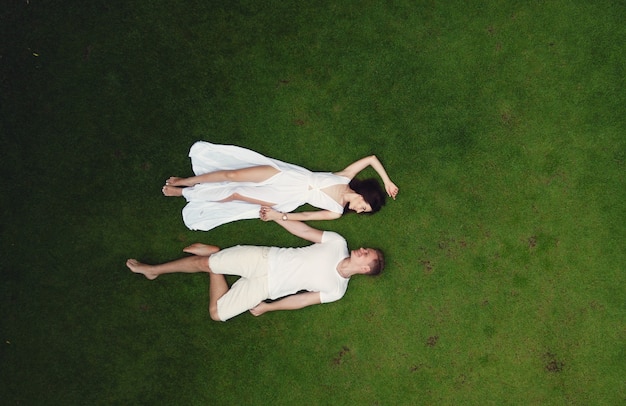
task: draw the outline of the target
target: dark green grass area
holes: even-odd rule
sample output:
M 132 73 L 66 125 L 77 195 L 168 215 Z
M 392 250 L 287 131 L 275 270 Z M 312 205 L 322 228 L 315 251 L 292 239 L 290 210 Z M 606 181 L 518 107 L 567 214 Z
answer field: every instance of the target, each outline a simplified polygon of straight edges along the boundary
M 626 8 L 621 1 L 491 1 L 470 3 L 460 1 L 270 2 L 244 1 L 64 2 L 30 0 L 0 7 L 0 167 L 3 180 L 0 275 L 0 403 L 10 405 L 53 404 L 365 404 L 478 404 L 616 405 L 626 403 L 626 47 Z M 350 216 L 311 225 L 343 234 L 352 246 L 380 246 L 387 254 L 387 270 L 378 279 L 354 278 L 341 302 L 256 317 L 246 313 L 226 323 L 211 322 L 208 315 L 208 279 L 203 275 L 166 275 L 152 282 L 129 272 L 123 264 L 130 256 L 152 264 L 178 258 L 186 245 L 198 241 L 226 247 L 237 244 L 293 246 L 305 244 L 276 225 L 248 219 L 204 233 L 186 230 L 179 215 L 185 201 L 163 197 L 159 191 L 167 176 L 191 174 L 187 151 L 196 139 L 238 145 L 315 170 L 336 171 L 366 154 L 377 154 L 400 189 L 398 198 L 373 217 Z

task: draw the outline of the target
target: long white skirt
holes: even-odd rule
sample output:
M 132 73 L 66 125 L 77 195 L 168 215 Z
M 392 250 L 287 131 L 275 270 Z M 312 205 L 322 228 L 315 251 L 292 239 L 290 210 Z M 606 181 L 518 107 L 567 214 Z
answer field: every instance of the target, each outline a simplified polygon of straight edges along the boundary
M 184 222 L 189 229 L 208 231 L 222 224 L 243 219 L 259 218 L 260 205 L 239 201 L 220 203 L 220 201 L 235 193 L 254 199 L 273 203 L 276 210 L 290 212 L 306 202 L 312 172 L 302 167 L 266 157 L 256 152 L 238 146 L 213 144 L 199 140 L 192 146 L 189 153 L 194 173 L 198 175 L 221 170 L 231 170 L 263 165 L 270 165 L 281 172 L 262 182 L 232 182 L 204 183 L 183 189 L 183 196 L 189 201 L 182 213 Z

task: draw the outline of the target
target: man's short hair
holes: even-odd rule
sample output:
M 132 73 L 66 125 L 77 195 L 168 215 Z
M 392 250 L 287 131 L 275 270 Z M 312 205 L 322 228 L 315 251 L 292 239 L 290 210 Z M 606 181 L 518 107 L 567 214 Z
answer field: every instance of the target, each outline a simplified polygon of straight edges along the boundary
M 377 259 L 374 260 L 369 264 L 370 270 L 367 274 L 367 275 L 374 276 L 378 275 L 381 273 L 385 266 L 385 261 L 383 252 L 379 249 L 373 248 L 377 255 Z

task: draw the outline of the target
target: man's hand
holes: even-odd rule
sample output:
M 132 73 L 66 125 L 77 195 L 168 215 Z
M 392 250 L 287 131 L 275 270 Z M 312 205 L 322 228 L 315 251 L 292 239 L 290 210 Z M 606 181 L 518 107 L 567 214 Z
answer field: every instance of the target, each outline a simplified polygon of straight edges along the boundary
M 258 317 L 268 311 L 268 305 L 267 303 L 263 301 L 253 308 L 249 310 L 251 314 Z
M 266 206 L 262 206 L 260 210 L 260 216 L 261 220 L 266 221 L 274 221 L 281 220 L 283 215 L 282 213 L 277 211 L 270 207 Z
M 270 303 L 262 302 L 248 311 L 255 316 L 259 316 L 269 311 L 286 310 L 294 310 L 321 303 L 320 292 L 306 292 L 292 295 Z

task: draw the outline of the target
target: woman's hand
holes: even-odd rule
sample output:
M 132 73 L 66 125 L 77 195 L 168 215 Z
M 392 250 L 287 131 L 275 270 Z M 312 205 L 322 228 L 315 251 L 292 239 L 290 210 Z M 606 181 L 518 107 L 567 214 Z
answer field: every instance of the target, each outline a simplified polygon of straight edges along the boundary
M 278 220 L 282 218 L 282 213 L 275 210 L 270 207 L 266 206 L 262 206 L 259 213 L 260 215 L 261 220 L 266 221 L 273 221 Z
M 348 166 L 342 171 L 335 174 L 353 179 L 357 174 L 368 166 L 371 166 L 378 174 L 381 178 L 385 186 L 385 189 L 389 196 L 395 200 L 397 194 L 399 190 L 397 186 L 391 181 L 384 167 L 375 155 L 372 155 L 361 159 Z
M 391 197 L 395 200 L 397 193 L 398 195 L 399 190 L 397 186 L 392 182 L 390 180 L 386 182 L 385 183 L 385 187 L 386 191 L 390 197 Z

